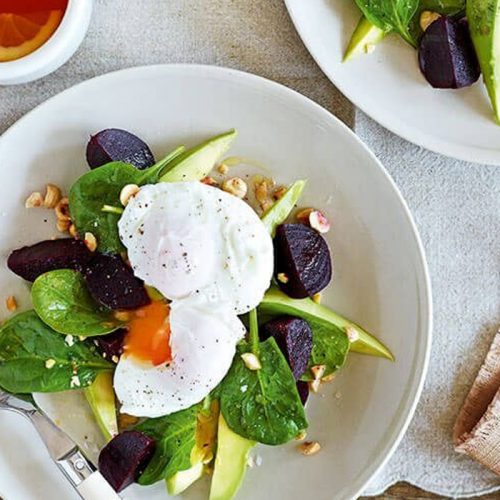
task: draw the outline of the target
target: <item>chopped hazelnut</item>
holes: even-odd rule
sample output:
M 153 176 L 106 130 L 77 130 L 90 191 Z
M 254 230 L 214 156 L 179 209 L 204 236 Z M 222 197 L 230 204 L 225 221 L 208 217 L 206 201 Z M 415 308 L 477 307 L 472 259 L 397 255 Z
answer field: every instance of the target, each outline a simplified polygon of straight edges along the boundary
M 317 380 L 322 378 L 326 370 L 326 365 L 315 365 L 310 368 L 314 378 L 314 380 Z
M 49 183 L 46 187 L 46 192 L 43 204 L 45 208 L 53 209 L 58 204 L 62 197 L 61 189 L 57 186 Z
M 426 31 L 429 26 L 435 21 L 441 17 L 440 13 L 429 11 L 422 11 L 421 15 L 420 16 L 420 26 L 423 31 Z
M 310 227 L 314 229 L 320 233 L 327 233 L 330 229 L 330 223 L 323 213 L 318 210 L 313 210 L 309 215 L 309 223 Z
M 260 361 L 256 355 L 252 353 L 245 353 L 241 355 L 241 357 L 244 363 L 247 368 L 253 371 L 260 370 L 262 367 Z
M 284 273 L 278 273 L 277 276 L 277 280 L 282 283 L 284 284 L 288 283 L 289 279 L 287 275 Z
M 227 173 L 229 169 L 227 165 L 223 163 L 221 163 L 218 167 L 217 169 L 219 173 L 223 175 L 227 174 Z
M 45 363 L 45 367 L 48 369 L 52 369 L 55 366 L 56 362 L 54 359 L 47 359 Z
M 299 432 L 295 438 L 295 440 L 300 441 L 304 440 L 307 436 L 307 432 L 304 430 L 303 430 Z
M 54 209 L 55 211 L 56 216 L 58 220 L 68 221 L 72 221 L 71 220 L 69 209 L 69 200 L 66 196 L 60 199 L 60 200 L 56 205 Z
M 6 300 L 6 307 L 8 311 L 12 312 L 16 311 L 18 306 L 17 303 L 16 298 L 13 296 L 9 296 Z
M 287 187 L 282 185 L 281 185 L 277 187 L 276 187 L 273 192 L 273 197 L 275 200 L 279 200 L 280 199 L 284 196 L 287 191 Z
M 247 186 L 246 182 L 242 179 L 238 177 L 233 177 L 223 182 L 222 187 L 223 190 L 240 198 L 244 198 L 247 193 Z
M 205 176 L 201 181 L 203 184 L 215 187 L 218 185 L 216 181 L 212 177 L 208 176 Z
M 25 207 L 28 208 L 35 208 L 42 207 L 44 202 L 44 198 L 40 192 L 32 192 L 28 197 L 25 202 Z
M 86 232 L 84 236 L 84 242 L 88 249 L 92 252 L 94 252 L 97 248 L 97 242 L 96 238 L 92 233 L 88 232 Z
M 128 184 L 123 187 L 120 193 L 120 201 L 123 206 L 126 206 L 132 197 L 133 197 L 139 193 L 140 189 L 140 187 L 136 184 Z
M 75 240 L 78 236 L 78 233 L 75 224 L 71 224 L 69 227 L 68 231 L 71 237 L 75 238 Z
M 313 208 L 307 207 L 309 208 L 304 208 L 299 210 L 295 215 L 296 218 L 298 222 L 305 224 L 309 224 L 309 215 L 313 212 Z
M 65 233 L 69 231 L 71 226 L 71 221 L 67 220 L 59 220 L 59 218 L 56 222 L 56 227 L 59 232 Z
M 118 321 L 125 322 L 129 321 L 131 318 L 131 313 L 128 311 L 115 311 L 113 315 Z
M 305 442 L 303 443 L 298 447 L 301 453 L 306 456 L 310 456 L 315 454 L 319 452 L 321 450 L 321 446 L 319 442 L 315 441 L 311 442 Z

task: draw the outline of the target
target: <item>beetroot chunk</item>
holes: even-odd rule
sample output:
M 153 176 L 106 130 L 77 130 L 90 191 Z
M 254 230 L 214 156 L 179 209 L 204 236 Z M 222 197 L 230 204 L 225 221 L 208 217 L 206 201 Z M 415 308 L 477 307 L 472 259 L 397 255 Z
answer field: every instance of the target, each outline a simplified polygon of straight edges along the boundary
M 124 328 L 121 328 L 111 333 L 105 335 L 94 337 L 94 341 L 98 349 L 101 353 L 106 359 L 111 360 L 115 356 L 120 357 L 123 353 L 125 336 L 128 330 Z
M 289 296 L 293 298 L 303 298 L 314 295 L 326 287 L 332 278 L 332 266 L 329 248 L 323 237 L 316 230 L 301 224 L 284 224 L 278 226 L 274 242 L 275 248 L 275 273 L 279 287 Z
M 134 482 L 140 475 L 153 455 L 155 450 L 155 441 L 151 438 L 137 431 L 125 431 L 114 437 L 102 450 L 99 457 L 98 466 L 100 472 L 117 493 L 122 490 Z
M 446 16 L 442 16 L 432 23 L 423 34 L 419 47 L 419 63 L 422 74 L 433 88 L 461 88 L 471 85 L 478 80 L 480 73 L 479 63 L 471 39 L 467 22 L 463 20 L 457 20 Z
M 313 342 L 311 329 L 306 321 L 302 319 L 289 316 L 284 316 L 272 320 L 262 326 L 260 330 L 261 334 L 264 339 L 274 337 L 280 349 L 286 357 L 296 381 L 304 374 L 307 368 L 312 349 Z
M 95 300 L 107 307 L 114 310 L 119 309 L 135 309 L 141 307 L 150 303 L 151 301 L 142 281 L 135 277 L 132 270 L 123 260 L 119 255 L 111 255 L 97 254 L 85 269 L 84 275 L 88 290 Z
M 299 396 L 303 405 L 304 407 L 308 399 L 309 393 L 309 386 L 307 382 L 299 380 L 298 379 L 296 383 Z
M 19 276 L 28 281 L 33 281 L 39 276 L 47 272 L 58 269 L 71 269 L 80 270 L 91 260 L 93 255 L 88 249 L 83 241 L 67 238 L 65 239 L 49 240 L 43 241 L 31 246 L 26 246 L 13 251 L 8 258 L 7 263 L 9 269 Z
M 108 163 L 115 161 L 121 161 L 132 165 L 139 169 L 144 169 L 153 165 L 155 161 L 153 154 L 145 142 L 133 134 L 125 130 L 112 128 L 103 130 L 91 137 L 87 145 L 86 155 L 89 166 L 93 169 Z

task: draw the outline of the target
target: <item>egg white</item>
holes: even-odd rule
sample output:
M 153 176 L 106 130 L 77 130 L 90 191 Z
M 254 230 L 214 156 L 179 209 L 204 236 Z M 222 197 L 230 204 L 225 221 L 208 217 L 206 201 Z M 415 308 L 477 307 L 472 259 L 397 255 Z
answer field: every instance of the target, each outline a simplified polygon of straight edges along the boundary
M 273 247 L 271 237 L 253 209 L 237 197 L 199 182 L 176 182 L 143 186 L 137 196 L 130 200 L 119 222 L 119 232 L 135 274 L 147 284 L 156 288 L 170 300 L 185 298 L 195 293 L 204 293 L 215 303 L 226 303 L 237 315 L 247 312 L 259 304 L 270 283 L 273 270 Z
M 219 384 L 229 369 L 235 354 L 235 345 L 245 335 L 245 327 L 238 318 L 226 307 L 217 307 L 201 294 L 196 294 L 186 299 L 171 302 L 170 323 L 171 334 L 170 341 L 173 359 L 170 363 L 156 366 L 149 362 L 140 361 L 129 354 L 122 355 L 114 374 L 114 386 L 116 394 L 122 405 L 121 412 L 140 417 L 159 417 L 187 408 L 199 402 Z

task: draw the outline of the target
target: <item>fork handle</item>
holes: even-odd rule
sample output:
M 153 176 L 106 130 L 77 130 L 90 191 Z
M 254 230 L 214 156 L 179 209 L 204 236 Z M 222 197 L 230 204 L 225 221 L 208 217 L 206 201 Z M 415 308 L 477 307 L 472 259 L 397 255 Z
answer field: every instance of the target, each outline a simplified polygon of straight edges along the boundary
M 105 479 L 92 465 L 78 449 L 76 449 L 66 457 L 57 461 L 56 463 L 84 500 L 119 500 L 120 498 Z
M 115 492 L 109 484 L 97 470 L 88 477 L 78 486 L 76 488 L 81 497 L 85 500 L 116 500 L 121 498 Z

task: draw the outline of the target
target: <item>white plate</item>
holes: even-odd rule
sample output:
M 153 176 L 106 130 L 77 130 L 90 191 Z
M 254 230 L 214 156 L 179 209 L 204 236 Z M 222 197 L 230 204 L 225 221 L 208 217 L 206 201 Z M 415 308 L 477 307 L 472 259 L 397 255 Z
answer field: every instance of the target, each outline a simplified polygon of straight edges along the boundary
M 382 166 L 353 133 L 337 119 L 310 100 L 282 86 L 238 71 L 202 66 L 154 66 L 121 71 L 85 82 L 51 99 L 19 121 L 0 140 L 0 163 L 2 170 L 0 205 L 2 236 L 0 240 L 1 267 L 0 271 L 1 297 L 15 293 L 24 308 L 29 307 L 28 286 L 5 269 L 5 259 L 11 249 L 55 235 L 53 218 L 43 210 L 25 210 L 22 203 L 28 194 L 52 181 L 66 189 L 86 168 L 83 149 L 90 134 L 106 127 L 121 127 L 137 133 L 151 145 L 158 158 L 180 142 L 189 144 L 234 126 L 240 132 L 231 154 L 254 159 L 270 168 L 282 181 L 308 177 L 309 184 L 302 204 L 323 207 L 333 221 L 333 230 L 328 234 L 337 274 L 324 298 L 325 302 L 377 334 L 395 352 L 397 363 L 352 354 L 347 366 L 319 397 L 311 397 L 308 412 L 311 425 L 308 437 L 322 443 L 322 453 L 307 459 L 297 452 L 295 443 L 275 448 L 260 446 L 263 466 L 249 470 L 239 499 L 274 498 L 330 500 L 355 497 L 388 458 L 405 431 L 419 397 L 427 365 L 430 343 L 431 315 L 430 288 L 421 244 L 405 202 Z M 42 498 L 74 498 L 33 432 L 22 419 L 0 412 L 0 498 L 23 500 Z M 165 487 L 161 484 L 147 491 L 137 486 L 127 491 L 126 498 L 165 499 Z M 201 486 L 188 498 L 206 498 Z
M 410 141 L 439 153 L 467 161 L 500 165 L 500 127 L 494 123 L 491 107 L 482 80 L 468 88 L 459 90 L 439 90 L 431 88 L 419 71 L 416 52 L 396 35 L 389 36 L 379 44 L 373 53 L 342 63 L 342 57 L 350 37 L 360 17 L 360 13 L 353 0 L 285 0 L 294 23 L 303 41 L 325 74 L 352 102 L 375 120 L 396 134 Z

